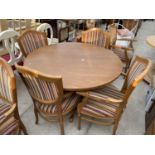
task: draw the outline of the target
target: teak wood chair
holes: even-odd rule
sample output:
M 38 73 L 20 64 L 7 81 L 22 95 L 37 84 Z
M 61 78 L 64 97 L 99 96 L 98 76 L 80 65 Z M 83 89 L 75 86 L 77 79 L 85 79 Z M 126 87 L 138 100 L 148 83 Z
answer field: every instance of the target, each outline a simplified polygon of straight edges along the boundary
M 118 34 L 118 24 L 114 23 L 114 24 L 108 26 L 108 31 L 111 38 L 110 41 L 111 41 L 110 44 L 111 51 L 112 49 L 114 53 L 119 57 L 121 61 L 125 64 L 124 70 L 126 73 L 128 68 L 129 68 L 131 60 L 132 60 L 134 50 L 132 42 L 134 41 L 134 40 L 133 36 L 132 38 L 130 37 L 134 35 L 132 35 L 128 37 L 120 37 Z M 128 31 L 130 32 L 129 29 Z M 130 34 L 132 34 L 131 32 Z
M 45 33 L 36 31 L 34 30 L 29 30 L 27 31 L 20 36 L 17 41 L 21 50 L 21 51 L 26 58 L 28 54 L 32 52 L 36 49 L 43 47 L 43 46 L 47 46 L 48 44 L 47 38 Z
M 46 75 L 22 66 L 16 65 L 16 68 L 20 74 L 33 100 L 34 104 L 34 111 L 36 119 L 36 124 L 38 124 L 38 114 L 46 120 L 51 122 L 55 121 L 59 122 L 61 131 L 61 134 L 64 134 L 64 116 L 69 115 L 71 119 L 72 118 L 78 102 L 79 102 L 81 97 L 80 96 L 75 94 L 76 93 L 70 93 L 64 94 L 63 89 L 63 85 L 61 76 L 54 77 Z
M 0 59 L 0 134 L 15 134 L 19 132 L 20 134 L 21 130 L 25 133 L 23 134 L 27 134 L 26 128 L 25 127 L 20 118 L 18 111 L 17 99 L 16 92 L 16 83 L 15 78 L 13 72 L 11 68 L 7 62 L 1 58 Z
M 93 28 L 82 32 L 81 38 L 81 42 L 86 43 L 93 44 L 91 45 L 96 45 L 100 47 L 102 47 L 109 48 L 110 42 L 110 35 L 108 33 L 103 31 L 102 29 L 98 28 Z
M 143 58 L 137 56 L 131 66 L 127 74 L 125 75 L 124 73 L 125 79 L 124 84 L 121 90 L 120 90 L 113 85 L 109 84 L 102 88 L 86 92 L 78 92 L 76 93 L 85 97 L 83 101 L 78 105 L 78 127 L 80 130 L 81 124 L 81 119 L 85 120 L 102 125 L 114 125 L 113 130 L 113 134 L 115 134 L 118 126 L 118 124 L 128 101 L 128 99 L 136 86 L 144 77 L 147 73 L 151 65 L 151 64 L 150 60 Z

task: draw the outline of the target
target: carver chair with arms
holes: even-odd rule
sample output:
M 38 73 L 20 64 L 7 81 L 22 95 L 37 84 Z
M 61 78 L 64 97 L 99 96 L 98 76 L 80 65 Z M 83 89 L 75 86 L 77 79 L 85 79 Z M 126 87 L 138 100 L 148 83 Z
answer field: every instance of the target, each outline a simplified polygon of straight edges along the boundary
M 23 134 L 27 134 L 26 128 L 25 127 L 20 118 L 18 111 L 17 99 L 16 92 L 16 83 L 15 78 L 13 72 L 11 68 L 7 62 L 1 58 L 0 59 L 0 134 L 15 134 L 22 131 L 25 133 Z
M 113 130 L 113 134 L 116 134 L 116 129 L 117 131 L 118 124 L 128 101 L 128 99 L 133 91 L 136 87 L 138 83 L 142 80 L 147 73 L 151 65 L 151 64 L 150 60 L 143 58 L 137 56 L 129 69 L 127 74 L 126 75 L 124 74 L 126 78 L 125 79 L 124 84 L 121 90 L 120 90 L 112 84 L 108 84 L 101 88 L 95 90 L 84 92 L 78 92 L 76 93 L 85 97 L 83 101 L 78 105 L 78 127 L 80 130 L 81 124 L 81 119 L 85 120 L 102 125 L 114 125 Z
M 54 77 L 46 75 L 22 66 L 16 65 L 16 67 L 22 78 L 33 100 L 34 106 L 34 111 L 36 118 L 36 124 L 38 124 L 38 114 L 42 117 L 48 121 L 52 122 L 54 121 L 59 122 L 61 131 L 61 134 L 64 134 L 64 116 L 69 115 L 71 119 L 73 115 L 76 108 L 77 104 L 80 100 L 81 96 L 74 94 L 76 93 L 70 93 L 64 94 L 63 87 L 62 79 L 61 76 Z

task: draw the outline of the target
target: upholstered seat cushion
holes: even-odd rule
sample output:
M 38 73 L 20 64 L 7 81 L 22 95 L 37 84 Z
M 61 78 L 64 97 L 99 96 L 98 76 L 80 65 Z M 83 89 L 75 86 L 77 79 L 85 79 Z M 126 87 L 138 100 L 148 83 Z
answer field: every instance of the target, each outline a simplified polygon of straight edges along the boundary
M 0 128 L 0 135 L 3 135 L 16 134 L 18 127 L 18 121 L 12 116 L 10 116 L 7 120 L 4 114 L 9 110 L 10 110 L 11 106 L 11 105 L 4 103 L 6 104 L 0 103 L 0 125 L 1 123 Z
M 95 96 L 96 97 L 103 98 L 107 97 L 112 98 L 118 100 L 123 100 L 124 94 L 121 92 L 120 91 L 118 88 L 111 84 L 109 84 L 100 89 L 96 89 L 88 92 L 90 93 L 88 94 Z
M 133 56 L 133 51 L 127 51 L 127 55 L 126 57 L 124 49 L 119 49 L 115 48 L 117 49 L 112 49 L 115 54 L 123 61 L 125 62 L 129 60 L 127 59 L 131 60 Z
M 116 113 L 117 109 L 123 100 L 124 94 L 119 91 L 119 89 L 114 86 L 109 84 L 110 85 L 108 85 L 101 89 L 97 89 L 92 91 L 89 91 L 89 95 L 93 97 L 95 99 L 89 99 L 87 103 L 82 107 L 82 109 L 81 113 L 86 114 L 99 116 L 97 117 L 114 117 L 114 116 Z M 115 103 L 111 103 L 113 102 L 108 103 L 103 101 L 107 99 L 114 99 L 119 101 L 121 102 Z M 102 99 L 103 99 L 102 102 L 98 102 L 97 99 L 101 100 Z M 82 96 L 82 93 L 78 93 L 81 94 Z
M 13 116 L 11 117 L 5 121 L 4 120 L 3 124 L 0 125 L 0 135 L 8 135 L 17 134 L 18 129 L 19 125 L 18 126 L 18 122 Z
M 62 112 L 63 114 L 67 113 L 72 110 L 77 106 L 78 102 L 80 102 L 81 97 L 80 96 L 73 93 L 67 97 L 63 99 L 62 106 Z M 56 105 L 47 105 L 38 103 L 36 104 L 39 111 L 40 110 L 42 112 L 52 114 L 54 115 L 57 114 L 58 110 Z
M 101 118 L 105 117 L 103 118 L 108 117 L 113 118 L 116 114 L 119 104 L 111 104 L 104 102 L 98 102 L 94 100 L 90 100 L 90 98 L 84 105 L 82 108 L 80 113 L 85 114 L 83 115 L 88 115 L 93 117 L 95 115 L 97 117 Z

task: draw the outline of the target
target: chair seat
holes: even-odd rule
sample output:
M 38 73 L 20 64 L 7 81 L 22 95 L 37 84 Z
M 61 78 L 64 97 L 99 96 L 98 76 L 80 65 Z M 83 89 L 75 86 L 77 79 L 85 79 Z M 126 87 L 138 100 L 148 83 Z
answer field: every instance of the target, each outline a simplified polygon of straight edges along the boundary
M 127 59 L 131 60 L 133 56 L 133 52 L 131 51 L 127 51 L 127 55 L 126 57 L 125 53 L 123 49 L 112 49 L 115 54 L 121 59 L 121 61 L 125 62 L 129 60 Z
M 1 126 L 0 124 L 0 135 L 10 135 L 17 134 L 18 126 L 19 128 L 18 122 L 13 116 L 11 117 L 5 121 Z
M 49 45 L 53 44 L 57 44 L 59 42 L 57 38 L 54 38 L 50 39 L 52 38 L 47 38 L 48 44 Z
M 99 117 L 114 117 L 116 114 L 118 106 L 119 108 L 120 103 L 109 103 L 102 101 L 103 102 L 96 101 L 93 99 L 89 99 L 87 103 L 82 107 L 82 109 L 81 113 L 91 115 L 95 115 Z M 110 85 L 108 85 L 101 89 L 97 89 L 92 91 L 89 91 L 90 96 L 94 96 L 92 97 L 98 99 L 102 99 L 104 100 L 110 98 L 118 100 L 123 101 L 124 94 L 119 91 L 119 89 L 114 86 L 109 84 Z
M 10 111 L 11 105 L 7 104 L 0 103 L 0 123 L 2 123 L 0 126 L 0 135 L 5 135 L 16 134 L 18 127 L 18 122 L 12 115 L 9 119 L 5 120 L 6 119 L 4 115 L 9 109 Z
M 116 114 L 119 104 L 110 104 L 103 102 L 98 102 L 94 100 L 90 100 L 90 99 L 86 102 L 88 103 L 85 103 L 80 112 L 81 113 L 85 115 L 87 115 L 93 117 L 94 115 L 99 118 L 104 118 L 102 117 L 107 118 L 105 117 L 110 118 L 114 118 L 112 117 L 116 116 L 117 112 Z
M 81 97 L 79 95 L 75 95 L 74 93 L 69 96 L 63 99 L 62 106 L 62 111 L 63 115 L 71 111 L 76 107 L 78 102 L 80 102 Z M 56 115 L 58 111 L 57 108 L 57 106 L 55 105 L 47 105 L 38 103 L 36 104 L 38 109 L 42 112 L 47 114 L 48 113 L 52 115 Z
M 104 88 L 98 89 L 94 89 L 96 90 L 89 91 L 89 94 L 94 96 L 97 97 L 101 98 L 108 97 L 118 100 L 123 100 L 124 94 L 121 92 L 120 91 L 118 88 L 111 84 L 107 84 L 109 85 L 102 87 Z

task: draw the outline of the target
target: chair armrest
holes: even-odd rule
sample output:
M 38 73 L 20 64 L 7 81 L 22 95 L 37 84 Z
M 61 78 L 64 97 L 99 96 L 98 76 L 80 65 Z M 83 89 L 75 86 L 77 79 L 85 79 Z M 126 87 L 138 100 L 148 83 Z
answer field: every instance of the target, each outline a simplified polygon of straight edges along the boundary
M 11 115 L 14 111 L 16 107 L 16 104 L 13 104 L 11 108 L 5 113 L 1 116 L 0 117 L 0 125 L 11 116 Z
M 125 77 L 127 76 L 127 74 L 123 72 L 120 74 Z
M 77 94 L 85 97 L 89 99 L 92 99 L 100 102 L 113 103 L 115 104 L 116 102 L 116 104 L 121 103 L 124 101 L 120 99 L 121 100 L 116 99 L 106 96 L 101 95 L 103 96 L 101 97 L 91 94 L 90 92 L 77 92 Z
M 138 40 L 127 38 L 120 38 L 116 40 L 125 41 L 136 41 Z
M 135 49 L 127 47 L 126 47 L 115 45 L 110 45 L 110 48 L 119 49 L 123 49 L 129 51 L 133 51 Z

